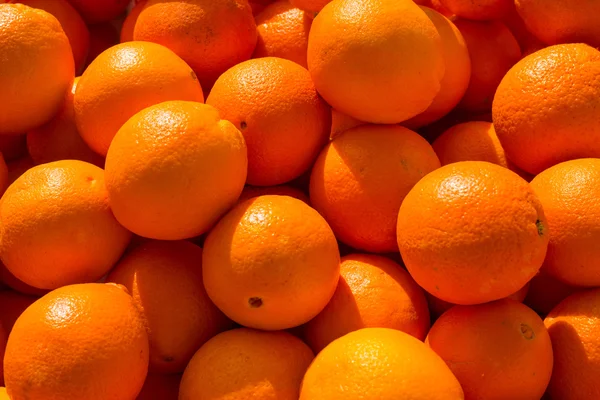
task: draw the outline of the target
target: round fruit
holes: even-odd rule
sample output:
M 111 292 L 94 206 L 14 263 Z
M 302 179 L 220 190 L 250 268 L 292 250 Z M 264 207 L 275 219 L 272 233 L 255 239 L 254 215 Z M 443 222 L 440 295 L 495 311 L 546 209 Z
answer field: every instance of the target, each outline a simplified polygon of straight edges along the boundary
M 452 13 L 459 17 L 474 20 L 480 20 L 484 21 L 501 19 L 510 12 L 513 0 L 479 0 L 475 1 L 471 0 L 441 0 L 441 4 L 445 7 Z
M 12 135 L 0 135 L 0 151 L 2 154 L 5 161 L 8 162 L 16 160 L 25 156 L 27 152 L 26 139 L 26 135 L 22 134 Z
M 179 400 L 210 399 L 262 399 L 297 400 L 302 379 L 314 356 L 310 348 L 299 339 L 287 332 L 267 332 L 243 328 L 221 333 L 210 340 L 196 352 L 185 371 L 181 382 Z
M 7 391 L 6 393 L 6 388 L 2 387 L 0 387 L 0 400 L 11 400 L 8 396 Z
M 5 192 L 9 185 L 8 167 L 6 163 L 2 154 L 1 152 L 0 154 L 0 196 Z
M 313 15 L 317 15 L 327 4 L 331 2 L 331 0 L 290 0 L 290 2 L 293 6 L 306 11 L 313 14 Z
M 0 360 L 4 360 L 5 351 L 10 331 L 6 328 L 4 327 L 2 322 L 0 320 Z M 4 385 L 4 378 L 3 363 L 0 363 L 0 385 Z
M 106 166 L 106 183 L 115 217 L 126 227 L 136 234 L 149 238 L 171 240 L 190 238 L 206 232 L 237 200 L 244 187 L 247 165 L 246 148 L 242 134 L 229 122 L 221 119 L 214 107 L 194 102 L 180 101 L 169 101 L 144 109 L 124 124 L 115 137 L 107 155 Z
M 256 197 L 264 195 L 268 195 L 289 196 L 295 198 L 304 202 L 305 203 L 310 205 L 310 201 L 307 195 L 302 191 L 292 186 L 283 185 L 279 185 L 280 186 L 260 187 L 246 186 L 240 196 L 239 201 L 240 202 Z
M 0 119 L 0 134 L 21 133 L 47 122 L 60 108 L 74 77 L 74 62 L 69 41 L 57 19 L 47 12 L 20 4 L 0 4 L 0 46 L 2 53 L 0 60 Z
M 396 225 L 398 211 L 405 196 L 422 177 L 440 166 L 439 161 L 432 148 L 425 139 L 409 129 L 395 125 L 373 125 L 369 124 L 353 128 L 335 137 L 321 153 L 313 167 L 310 184 L 310 192 L 311 202 L 330 224 L 338 239 L 354 248 L 374 252 L 397 252 Z
M 333 139 L 340 134 L 348 130 L 361 125 L 365 125 L 366 123 L 358 120 L 346 114 L 340 112 L 332 108 L 332 122 L 331 126 L 330 139 Z
M 545 257 L 549 238 L 546 221 L 541 203 L 527 182 L 510 170 L 490 163 L 473 161 L 456 163 L 445 166 L 429 174 L 415 185 L 403 201 L 398 217 L 397 235 L 400 252 L 408 270 L 419 285 L 438 298 L 456 304 L 477 304 L 499 299 L 508 296 L 523 287 L 539 270 Z
M 181 378 L 181 374 L 161 374 L 149 373 L 143 386 L 136 400 L 178 400 Z
M 70 284 L 96 281 L 112 268 L 128 245 L 131 234 L 119 224 L 112 214 L 104 181 L 104 171 L 96 166 L 77 160 L 65 160 L 34 167 L 17 179 L 6 191 L 0 203 L 0 219 L 2 223 L 2 240 L 0 244 L 0 257 L 8 269 L 19 279 L 32 286 L 45 289 L 53 289 Z
M 593 157 L 600 157 L 600 82 L 597 78 L 600 74 L 600 51 L 584 44 L 568 44 L 548 47 L 524 58 L 507 73 L 498 88 L 493 106 L 493 119 L 497 134 L 509 158 L 520 168 L 534 175 L 558 163 L 578 158 Z
M 434 24 L 420 8 L 411 0 L 386 1 L 382 0 L 337 0 L 328 4 L 315 18 L 309 35 L 308 54 L 308 67 L 318 91 L 333 108 L 360 120 L 376 123 L 398 123 L 414 117 L 427 109 L 439 92 L 445 68 L 442 42 Z
M 202 248 L 186 241 L 148 241 L 131 250 L 117 265 L 107 277 L 107 282 L 113 282 L 125 286 L 133 296 L 135 304 L 140 309 L 148 327 L 150 344 L 150 369 L 156 372 L 169 374 L 182 372 L 198 348 L 213 336 L 229 327 L 230 322 L 209 299 L 202 282 Z
M 118 44 L 119 42 L 119 33 L 116 28 L 112 23 L 107 22 L 105 23 L 95 24 L 88 27 L 90 34 L 90 42 L 86 68 L 102 53 L 106 50 Z
M 106 155 L 112 140 L 119 129 L 133 115 L 147 107 L 170 100 L 204 101 L 202 89 L 194 73 L 187 64 L 167 48 L 153 43 L 141 42 L 127 42 L 110 48 L 97 57 L 86 70 L 79 81 L 74 97 L 75 118 L 78 130 L 85 141 L 93 150 L 102 155 Z
M 525 304 L 543 316 L 547 315 L 554 307 L 567 297 L 576 292 L 579 288 L 567 284 L 559 280 L 548 273 L 543 267 L 538 274 L 530 281 L 530 288 L 524 301 Z
M 38 297 L 48 293 L 48 290 L 36 288 L 32 286 L 25 283 L 17 278 L 7 269 L 5 265 L 0 262 L 0 282 L 4 283 L 8 287 L 20 293 Z
M 14 326 L 9 339 L 4 360 L 6 386 L 11 399 L 101 399 L 130 400 L 137 396 L 145 380 L 148 366 L 148 339 L 144 323 L 132 299 L 123 288 L 117 285 L 92 283 L 61 287 L 38 300 L 21 315 Z
M 100 22 L 107 22 L 115 19 L 124 13 L 130 1 L 116 0 L 104 0 L 100 1 L 96 0 L 68 0 L 73 6 L 89 24 L 96 24 Z
M 366 328 L 348 334 L 336 340 L 319 353 L 308 369 L 301 387 L 300 400 L 335 400 L 340 399 L 357 400 L 365 397 L 366 392 L 379 400 L 412 399 L 464 400 L 463 392 L 457 380 L 441 358 L 416 338 L 397 330 L 382 328 Z
M 598 339 L 600 335 L 600 310 L 598 306 L 600 302 L 600 288 L 576 293 L 566 298 L 553 309 L 544 321 L 550 335 L 554 352 L 554 368 L 548 391 L 552 399 L 571 400 L 600 398 L 600 387 L 597 383 L 600 378 L 600 343 Z
M 18 317 L 32 304 L 39 298 L 30 296 L 11 290 L 2 290 L 0 293 L 0 308 L 2 311 L 0 314 L 0 323 L 5 329 L 7 333 L 10 333 Z
M 485 304 L 470 306 L 455 306 L 441 316 L 433 325 L 427 337 L 426 343 L 445 361 L 460 383 L 467 399 L 503 400 L 510 399 L 540 399 L 544 393 L 549 382 L 553 367 L 552 345 L 547 331 L 542 320 L 533 310 L 515 300 L 501 300 Z
M 215 84 L 207 100 L 207 104 L 214 106 L 219 112 L 222 118 L 232 122 L 243 133 L 248 149 L 248 173 L 247 182 L 252 185 L 269 186 L 284 183 L 296 178 L 309 169 L 328 137 L 330 126 L 330 109 L 317 93 L 307 70 L 292 61 L 273 57 L 248 60 L 237 65 L 221 75 Z
M 220 309 L 233 320 L 245 326 L 269 330 L 287 329 L 305 323 L 323 310 L 335 291 L 339 277 L 339 254 L 336 240 L 333 233 L 325 221 L 317 212 L 302 201 L 286 196 L 265 195 L 248 200 L 236 206 L 210 232 L 204 244 L 203 265 L 204 283 L 209 296 Z
M 304 337 L 316 354 L 334 340 L 358 329 L 376 327 L 396 329 L 409 334 L 423 341 L 430 326 L 429 312 L 426 299 L 422 290 L 402 267 L 386 257 L 363 254 L 352 254 L 342 258 L 339 283 L 333 297 L 323 311 L 304 326 Z
M 256 27 L 251 8 L 246 0 L 190 0 L 182 1 L 160 0 L 149 0 L 139 16 L 134 29 L 134 40 L 154 42 L 166 46 L 188 63 L 197 74 L 204 89 L 209 89 L 219 76 L 229 68 L 250 58 L 256 45 L 257 37 Z
M 141 12 L 144 8 L 146 4 L 147 0 L 137 1 L 125 19 L 122 26 L 120 34 L 120 41 L 121 43 L 133 41 L 134 29 L 138 18 Z

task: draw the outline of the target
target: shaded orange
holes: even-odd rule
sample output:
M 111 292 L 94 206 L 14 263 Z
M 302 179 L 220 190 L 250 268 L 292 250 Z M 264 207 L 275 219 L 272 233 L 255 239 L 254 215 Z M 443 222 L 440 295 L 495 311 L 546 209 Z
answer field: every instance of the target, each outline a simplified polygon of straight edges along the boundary
M 130 1 L 118 0 L 104 0 L 100 1 L 96 0 L 68 0 L 73 6 L 89 24 L 94 24 L 102 22 L 107 22 L 112 20 L 124 13 Z
M 458 17 L 467 19 L 484 21 L 501 19 L 509 13 L 514 0 L 479 0 L 475 1 L 471 0 L 440 0 L 441 4 L 445 7 L 452 13 Z
M 181 382 L 182 375 L 178 374 L 161 374 L 149 373 L 147 376 L 143 386 L 136 400 L 178 400 L 180 382 Z
M 293 6 L 303 10 L 316 16 L 326 5 L 333 0 L 290 0 L 290 2 Z
M 524 301 L 524 303 L 543 316 L 547 315 L 551 310 L 563 300 L 581 288 L 575 287 L 567 284 L 550 275 L 543 267 L 538 274 L 530 281 L 530 288 Z
M 122 43 L 126 42 L 133 41 L 133 36 L 135 25 L 139 16 L 139 15 L 145 6 L 147 0 L 143 0 L 136 3 L 127 16 L 124 21 L 121 29 L 120 36 L 120 42 Z
M 106 50 L 119 43 L 119 32 L 112 23 L 100 23 L 88 26 L 90 34 L 90 42 L 88 55 L 86 64 L 86 68 L 102 53 Z
M 333 139 L 340 134 L 352 128 L 362 125 L 367 124 L 366 122 L 360 121 L 348 115 L 331 108 L 332 117 L 331 130 L 330 135 L 330 139 Z
M 0 262 L 0 282 L 3 282 L 4 284 L 18 292 L 28 295 L 37 296 L 41 296 L 47 293 L 48 290 L 36 288 L 25 283 L 17 278 Z
M 7 162 L 8 174 L 8 179 L 10 185 L 23 174 L 31 168 L 32 168 L 36 165 L 28 154 L 25 156 L 17 159 L 8 163 Z
M 0 308 L 2 311 L 0 314 L 0 322 L 9 334 L 16 321 L 25 310 L 39 298 L 37 297 L 27 295 L 11 290 L 2 290 L 0 293 Z
M 310 206 L 310 201 L 307 195 L 301 190 L 295 187 L 287 185 L 280 185 L 278 186 L 260 187 L 250 186 L 246 186 L 242 192 L 240 196 L 238 201 L 242 202 L 252 198 L 264 195 L 270 195 L 289 196 L 297 199 L 302 201 Z
M 6 162 L 10 162 L 18 159 L 26 155 L 27 151 L 26 138 L 26 134 L 22 134 L 18 135 L 0 135 L 0 150 Z

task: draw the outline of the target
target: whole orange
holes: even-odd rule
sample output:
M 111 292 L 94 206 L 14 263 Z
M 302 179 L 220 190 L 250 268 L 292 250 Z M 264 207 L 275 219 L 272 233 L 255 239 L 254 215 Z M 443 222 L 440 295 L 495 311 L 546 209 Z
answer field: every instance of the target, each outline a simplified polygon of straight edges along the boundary
M 0 128 L 0 134 L 19 134 L 47 122 L 60 108 L 74 77 L 74 61 L 69 41 L 57 19 L 47 12 L 20 4 L 0 4 L 0 46 L 2 53 L 0 60 Z
M 186 241 L 148 241 L 132 249 L 117 265 L 107 277 L 107 282 L 113 282 L 125 286 L 133 296 L 135 304 L 141 311 L 148 327 L 150 346 L 150 367 L 152 371 L 162 373 L 181 373 L 199 347 L 216 334 L 230 327 L 231 323 L 216 307 L 207 296 L 202 279 L 202 248 Z
M 148 364 L 148 338 L 143 321 L 133 301 L 124 288 L 111 284 L 90 283 L 66 286 L 52 292 L 38 300 L 23 312 L 16 322 L 9 338 L 4 361 L 6 386 L 10 398 L 14 400 L 34 399 L 115 399 L 130 400 L 137 396 L 145 380 Z
M 126 9 L 129 4 L 129 1 L 119 0 L 104 0 L 100 1 L 96 0 L 68 0 L 87 22 L 91 24 L 95 24 L 101 22 L 108 22 L 118 17 L 125 12 Z
M 231 122 L 243 133 L 248 149 L 248 173 L 247 182 L 252 185 L 269 186 L 280 184 L 293 180 L 309 169 L 328 137 L 331 117 L 329 108 L 317 93 L 308 71 L 292 61 L 274 57 L 267 57 L 243 62 L 230 69 L 219 77 L 207 99 L 207 104 L 214 106 L 219 112 L 222 118 Z
M 350 129 L 358 126 L 367 124 L 367 123 L 356 119 L 348 115 L 334 109 L 331 109 L 332 115 L 332 121 L 331 126 L 330 139 L 334 139 L 338 135 Z
M 0 135 L 0 151 L 2 154 L 5 161 L 8 162 L 16 160 L 26 155 L 27 151 L 26 140 L 26 134 L 6 135 Z
M 297 400 L 302 379 L 306 370 L 314 357 L 310 348 L 299 339 L 286 332 L 267 332 L 243 328 L 221 333 L 210 340 L 197 351 L 185 371 L 181 382 L 179 400 L 211 399 L 222 399 L 235 400 L 260 399 Z
M 12 290 L 0 290 L 0 308 L 2 311 L 0 314 L 0 322 L 8 334 L 10 333 L 16 321 L 21 314 L 38 299 L 38 297 L 26 295 Z
M 308 47 L 308 67 L 318 91 L 333 108 L 360 120 L 376 123 L 398 123 L 414 117 L 427 109 L 439 92 L 445 69 L 442 41 L 435 26 L 424 11 L 411 0 L 386 1 L 382 0 L 336 0 L 326 5 L 315 18 L 310 31 Z
M 5 350 L 9 335 L 9 330 L 3 326 L 3 324 L 0 320 L 0 361 L 4 361 Z M 4 385 L 4 378 L 3 363 L 4 362 L 0 363 L 0 385 Z
M 512 2 L 509 12 L 502 20 L 511 31 L 520 45 L 523 56 L 528 55 L 547 46 L 533 34 L 527 27 L 524 21 L 518 12 L 514 1 Z
M 510 70 L 503 79 L 494 98 L 493 111 L 494 126 L 508 157 L 520 168 L 533 174 L 537 174 L 550 167 L 561 162 L 579 158 L 600 157 L 600 78 L 600 51 L 584 44 L 568 44 L 551 46 L 525 57 Z
M 121 43 L 133 41 L 134 29 L 138 18 L 141 12 L 144 8 L 146 4 L 147 0 L 143 0 L 136 3 L 128 14 L 123 23 L 120 34 L 120 41 Z
M 36 288 L 32 286 L 25 283 L 16 277 L 7 269 L 5 265 L 0 262 L 0 282 L 4 283 L 8 287 L 20 293 L 24 294 L 38 297 L 48 293 L 48 290 Z
M 547 224 L 540 200 L 526 181 L 510 170 L 487 162 L 472 161 L 449 164 L 429 174 L 414 186 L 402 203 L 398 217 L 397 236 L 400 252 L 408 270 L 419 285 L 435 296 L 451 303 L 468 305 L 487 302 L 505 297 L 522 288 L 539 270 L 545 257 L 549 238 Z
M 525 304 L 543 316 L 547 315 L 551 310 L 563 300 L 581 288 L 571 286 L 549 274 L 543 267 L 538 274 L 530 281 L 530 288 L 524 301 Z
M 335 137 L 320 154 L 313 168 L 310 183 L 310 192 L 311 202 L 330 224 L 338 239 L 354 248 L 371 252 L 397 252 L 396 225 L 398 211 L 405 196 L 422 177 L 439 167 L 440 163 L 431 146 L 418 134 L 406 128 L 395 125 L 374 125 L 370 124 L 353 128 Z
M 321 312 L 333 295 L 339 278 L 340 261 L 337 243 L 333 233 L 325 221 L 316 211 L 300 200 L 286 196 L 266 195 L 250 199 L 239 204 L 221 219 L 208 235 L 204 244 L 203 265 L 204 283 L 208 294 L 217 306 L 231 319 L 245 326 L 268 330 L 286 329 L 303 324 Z
M 480 0 L 476 1 L 470 0 L 441 0 L 440 3 L 452 13 L 459 17 L 474 20 L 480 20 L 484 21 L 501 19 L 510 12 L 513 0 Z
M 521 57 L 521 52 L 519 44 L 509 29 L 501 21 L 472 21 L 460 19 L 455 21 L 456 26 L 462 34 L 467 45 L 471 61 L 471 76 L 468 89 L 457 107 L 464 110 L 479 112 L 491 110 L 494 95 L 502 79 L 507 72 Z
M 548 391 L 551 398 L 564 400 L 591 399 L 600 398 L 600 388 L 597 383 L 600 378 L 600 343 L 598 339 L 600 335 L 600 289 L 593 289 L 575 293 L 560 302 L 549 314 L 544 321 L 550 335 L 554 352 L 554 368 Z
M 24 156 L 19 158 L 11 162 L 7 163 L 9 184 L 11 184 L 15 181 L 22 175 L 30 169 L 36 165 L 29 155 Z
M 375 327 L 397 329 L 413 336 L 423 341 L 430 326 L 430 318 L 426 299 L 422 290 L 404 269 L 392 260 L 382 256 L 355 253 L 342 258 L 339 283 L 333 297 L 323 311 L 304 326 L 304 337 L 316 354 L 334 340 L 356 330 Z
M 319 353 L 308 369 L 301 387 L 300 400 L 354 400 L 365 399 L 365 395 L 381 400 L 411 399 L 464 400 L 463 392 L 457 380 L 441 358 L 417 339 L 403 332 L 386 328 L 365 328 L 348 334 L 334 341 Z
M 515 300 L 501 300 L 479 305 L 453 307 L 438 318 L 431 328 L 425 343 L 443 359 L 459 381 L 465 393 L 465 399 L 505 400 L 510 399 L 541 399 L 550 380 L 553 364 L 552 342 L 542 320 L 533 310 Z
M 179 392 L 179 388 L 182 376 L 179 374 L 163 374 L 149 373 L 146 378 L 146 380 L 136 400 L 178 400 Z
M 9 185 L 8 167 L 1 152 L 0 153 L 0 196 L 5 192 Z
M 303 10 L 316 16 L 323 8 L 325 6 L 333 0 L 290 0 L 290 2 L 293 6 Z
M 149 0 L 139 16 L 134 29 L 134 40 L 149 41 L 164 45 L 173 51 L 189 64 L 196 73 L 204 89 L 209 89 L 219 76 L 229 68 L 250 58 L 256 45 L 257 36 L 256 26 L 248 0 L 190 0 L 182 1 L 160 0 Z
M 99 279 L 113 267 L 129 243 L 131 234 L 117 222 L 110 209 L 107 191 L 104 184 L 104 171 L 96 166 L 77 160 L 65 160 L 34 167 L 17 179 L 6 191 L 0 203 L 0 215 L 2 239 L 0 246 L 0 257 L 8 269 L 19 279 L 32 286 L 44 289 L 53 289 L 72 283 L 92 282 Z
M 312 23 L 312 19 L 307 12 L 295 7 L 287 0 L 278 0 L 268 6 L 256 16 L 256 20 L 258 36 L 256 48 L 254 49 L 253 58 L 268 57 L 277 57 L 287 59 L 307 68 L 307 59 L 308 37 Z
M 187 64 L 170 50 L 157 44 L 144 42 L 127 42 L 110 48 L 98 56 L 81 76 L 74 97 L 75 120 L 79 131 L 85 142 L 96 152 L 105 156 L 112 140 L 117 132 L 133 115 L 147 107 L 170 100 L 204 101 L 202 89 L 195 74 Z
M 28 132 L 27 137 L 27 146 L 29 154 L 34 161 L 38 164 L 70 159 L 85 161 L 100 167 L 104 167 L 104 158 L 90 149 L 80 136 L 75 121 L 75 114 L 73 104 L 74 95 L 80 78 L 78 77 L 74 80 L 71 91 L 66 92 L 66 97 L 61 110 L 47 123 Z
M 295 187 L 287 185 L 278 185 L 280 186 L 258 187 L 250 186 L 246 186 L 240 195 L 239 202 L 242 202 L 248 199 L 264 195 L 271 195 L 288 196 L 293 197 L 306 203 L 310 205 L 310 201 L 307 195 L 301 190 Z
M 106 159 L 106 183 L 114 215 L 123 225 L 138 235 L 154 239 L 173 240 L 189 238 L 205 233 L 237 200 L 243 189 L 246 178 L 247 162 L 246 148 L 242 134 L 229 122 L 221 119 L 217 110 L 210 106 L 195 102 L 179 101 L 169 101 L 147 108 L 138 113 L 123 125 L 113 140 Z

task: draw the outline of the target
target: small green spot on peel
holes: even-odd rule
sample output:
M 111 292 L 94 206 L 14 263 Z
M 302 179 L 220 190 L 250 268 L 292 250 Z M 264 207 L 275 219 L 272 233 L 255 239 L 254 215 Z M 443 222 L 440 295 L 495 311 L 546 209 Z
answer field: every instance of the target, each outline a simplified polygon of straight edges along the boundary
M 536 224 L 539 236 L 543 236 L 544 235 L 544 231 L 545 229 L 544 225 L 542 221 L 538 219 L 537 221 L 536 219 Z

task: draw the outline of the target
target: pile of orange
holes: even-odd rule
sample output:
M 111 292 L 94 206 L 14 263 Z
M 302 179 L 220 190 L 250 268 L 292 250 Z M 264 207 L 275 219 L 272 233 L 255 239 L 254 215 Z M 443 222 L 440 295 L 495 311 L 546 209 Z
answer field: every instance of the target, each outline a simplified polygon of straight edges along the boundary
M 559 0 L 0 0 L 0 400 L 600 400 L 600 49 L 600 1 Z

